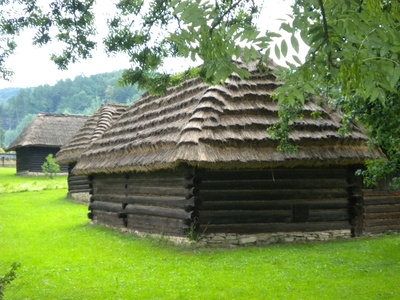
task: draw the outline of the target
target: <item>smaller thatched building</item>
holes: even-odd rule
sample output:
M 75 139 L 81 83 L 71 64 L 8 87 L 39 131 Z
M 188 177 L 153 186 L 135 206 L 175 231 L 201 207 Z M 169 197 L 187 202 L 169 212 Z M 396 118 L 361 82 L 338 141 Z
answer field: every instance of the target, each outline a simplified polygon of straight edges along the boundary
M 30 174 L 43 172 L 42 171 L 41 167 L 49 154 L 53 154 L 55 156 L 63 144 L 69 140 L 81 127 L 87 119 L 88 116 L 59 114 L 54 114 L 42 113 L 37 116 L 5 151 L 16 151 L 17 159 L 16 165 L 18 174 L 25 173 Z M 61 172 L 67 172 L 67 167 L 61 168 Z
M 293 123 L 293 130 L 290 134 L 290 141 L 300 149 L 297 153 L 284 153 L 277 150 L 278 143 L 270 137 L 267 128 L 278 122 L 278 105 L 270 96 L 280 84 L 272 73 L 276 66 L 271 62 L 266 66 L 271 72 L 259 71 L 256 62 L 240 65 L 252 74 L 246 80 L 232 74 L 222 85 L 210 86 L 197 79 L 188 80 L 182 86 L 169 89 L 164 96 L 145 96 L 137 101 L 84 153 L 74 169 L 75 174 L 90 175 L 92 193 L 89 217 L 96 222 L 143 232 L 156 233 L 173 236 L 200 233 L 218 242 L 225 239 L 235 243 L 258 240 L 254 236 L 279 234 L 312 239 L 316 236 L 322 239 L 355 234 L 362 231 L 363 207 L 361 188 L 357 183 L 354 173 L 366 160 L 381 157 L 383 153 L 370 149 L 366 144 L 367 138 L 363 131 L 355 126 L 353 132 L 343 136 L 337 132 L 341 126 L 339 113 L 323 108 L 314 101 L 307 102 L 301 119 Z
M 80 158 L 84 151 L 86 151 L 92 143 L 104 134 L 104 133 L 122 113 L 126 111 L 127 106 L 120 104 L 106 104 L 97 110 L 93 115 L 88 118 L 84 124 L 69 141 L 62 146 L 60 151 L 56 154 L 56 162 L 63 166 L 68 166 L 68 188 L 70 196 L 79 200 L 88 200 L 89 196 L 89 182 L 86 176 L 73 175 L 72 171 L 77 162 Z

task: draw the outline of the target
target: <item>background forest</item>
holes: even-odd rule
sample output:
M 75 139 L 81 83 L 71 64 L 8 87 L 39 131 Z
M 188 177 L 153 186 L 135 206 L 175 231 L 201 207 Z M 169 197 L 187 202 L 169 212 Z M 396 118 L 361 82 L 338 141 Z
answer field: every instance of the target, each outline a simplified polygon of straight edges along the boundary
M 138 90 L 136 86 L 117 86 L 118 79 L 121 77 L 122 71 L 93 75 L 89 77 L 79 76 L 72 80 L 70 79 L 58 81 L 54 86 L 46 85 L 30 88 L 16 88 L 0 89 L 0 127 L 2 130 L 0 133 L 0 139 L 1 147 L 7 147 L 22 131 L 38 113 L 82 114 L 85 115 L 90 115 L 102 105 L 108 103 L 131 103 L 144 93 Z

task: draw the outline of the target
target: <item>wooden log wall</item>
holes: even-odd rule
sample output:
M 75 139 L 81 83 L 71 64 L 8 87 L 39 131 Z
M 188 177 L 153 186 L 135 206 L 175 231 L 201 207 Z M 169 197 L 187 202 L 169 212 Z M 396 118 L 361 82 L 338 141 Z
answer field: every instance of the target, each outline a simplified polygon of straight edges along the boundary
M 362 233 L 366 234 L 370 233 L 375 234 L 384 233 L 390 231 L 400 232 L 400 191 L 392 191 L 390 188 L 390 177 L 389 179 L 382 181 L 376 188 L 363 188 L 363 219 L 361 224 L 362 228 Z
M 185 236 L 195 215 L 195 206 L 199 203 L 193 189 L 189 187 L 187 183 L 191 177 L 186 169 L 178 169 L 178 170 L 167 172 L 153 172 L 149 174 L 142 173 L 130 174 L 95 175 L 90 178 L 92 191 L 89 217 L 98 222 L 115 227 L 125 227 L 129 229 L 152 233 L 181 236 Z
M 56 155 L 60 148 L 54 147 L 53 148 L 49 147 L 40 147 L 31 146 L 27 147 L 21 147 L 16 150 L 17 156 L 17 173 L 24 172 L 43 172 L 41 167 L 46 160 L 46 157 L 50 154 Z M 60 172 L 68 172 L 68 165 L 60 165 Z
M 213 233 L 226 232 L 241 233 L 316 231 L 350 229 L 354 215 L 352 211 L 351 196 L 353 182 L 349 182 L 350 178 L 347 169 L 273 169 L 260 171 L 215 171 L 199 170 L 196 174 L 197 182 L 202 182 L 191 186 L 199 190 L 198 194 L 203 202 L 198 211 L 198 223 L 200 232 Z
M 80 193 L 90 193 L 91 189 L 90 188 L 90 184 L 88 179 L 87 176 L 83 176 L 75 175 L 72 172 L 73 169 L 76 164 L 77 163 L 73 163 L 68 165 L 68 192 L 69 194 Z

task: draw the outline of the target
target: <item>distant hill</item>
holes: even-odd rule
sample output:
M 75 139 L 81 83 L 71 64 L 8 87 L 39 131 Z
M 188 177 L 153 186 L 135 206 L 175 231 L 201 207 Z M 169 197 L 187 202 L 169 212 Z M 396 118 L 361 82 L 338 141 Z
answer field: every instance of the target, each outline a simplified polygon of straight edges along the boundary
M 6 88 L 4 89 L 0 89 L 0 104 L 4 104 L 8 99 L 17 95 L 20 88 Z
M 125 103 L 130 104 L 141 96 L 144 92 L 138 90 L 136 86 L 127 86 L 123 87 L 116 85 L 123 71 L 115 72 L 105 73 L 94 75 L 88 77 L 82 76 L 77 76 L 74 80 L 68 79 L 58 81 L 54 86 L 44 85 L 32 88 L 9 88 L 0 90 L 0 123 L 4 132 L 4 138 L 0 142 L 7 146 L 16 138 L 33 117 L 39 113 L 50 113 L 71 114 L 90 115 L 102 105 L 108 103 Z

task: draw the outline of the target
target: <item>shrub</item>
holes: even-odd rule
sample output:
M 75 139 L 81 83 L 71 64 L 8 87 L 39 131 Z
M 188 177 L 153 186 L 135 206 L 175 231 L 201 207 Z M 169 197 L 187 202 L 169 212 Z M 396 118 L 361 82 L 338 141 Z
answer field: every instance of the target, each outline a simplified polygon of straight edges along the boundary
M 0 300 L 2 300 L 4 297 L 4 293 L 6 286 L 10 284 L 17 276 L 16 272 L 19 267 L 20 269 L 21 264 L 16 262 L 14 262 L 11 267 L 11 268 L 4 276 L 0 277 Z
M 51 178 L 53 178 L 54 174 L 60 171 L 60 167 L 55 161 L 55 159 L 52 154 L 50 154 L 46 157 L 46 161 L 42 166 L 42 171 Z

